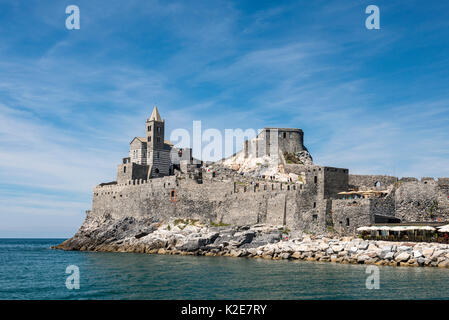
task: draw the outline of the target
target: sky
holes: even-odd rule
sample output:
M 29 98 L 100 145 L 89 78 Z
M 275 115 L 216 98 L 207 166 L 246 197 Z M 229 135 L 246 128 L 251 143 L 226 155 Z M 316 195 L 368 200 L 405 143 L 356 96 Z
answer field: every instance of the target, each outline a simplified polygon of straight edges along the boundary
M 449 177 L 449 2 L 436 0 L 419 1 L 341 0 L 287 1 L 240 0 L 236 1 L 168 1 L 0 0 L 0 237 L 69 237 L 76 232 L 91 205 L 93 187 L 102 182 L 115 180 L 116 167 L 127 154 L 132 137 L 145 135 L 145 121 L 156 104 L 166 123 L 166 138 L 177 128 L 191 129 L 193 120 L 201 120 L 203 129 L 259 129 L 265 127 L 290 127 L 304 129 L 305 143 L 316 164 L 346 168 L 357 174 L 384 174 L 402 177 Z M 377 5 L 380 10 L 380 29 L 368 30 L 365 25 L 367 5 Z M 66 29 L 66 8 L 76 4 L 80 10 L 80 30 Z

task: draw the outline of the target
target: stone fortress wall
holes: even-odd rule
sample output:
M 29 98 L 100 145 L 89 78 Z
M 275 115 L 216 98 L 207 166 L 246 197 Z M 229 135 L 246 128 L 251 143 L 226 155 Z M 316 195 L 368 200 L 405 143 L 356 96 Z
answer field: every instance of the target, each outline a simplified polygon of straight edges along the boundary
M 117 169 L 117 181 L 99 185 L 94 189 L 92 207 L 88 214 L 96 217 L 107 216 L 118 219 L 128 216 L 139 217 L 151 217 L 157 220 L 166 220 L 172 218 L 186 218 L 197 219 L 215 224 L 246 225 L 264 223 L 307 232 L 320 233 L 326 231 L 335 231 L 341 234 L 354 234 L 357 227 L 375 223 L 449 220 L 449 178 L 440 178 L 436 181 L 432 178 L 401 178 L 379 175 L 350 175 L 348 169 L 314 165 L 310 157 L 293 163 L 286 161 L 283 154 L 302 156 L 309 153 L 304 145 L 304 135 L 302 129 L 274 128 L 264 128 L 256 138 L 245 142 L 242 150 L 244 158 L 269 156 L 276 159 L 276 163 L 283 174 L 296 176 L 298 180 L 278 181 L 273 177 L 255 176 L 222 167 L 192 164 L 191 149 L 177 149 L 164 139 L 164 123 L 155 107 L 152 115 L 146 123 L 147 138 L 133 138 L 130 147 L 130 157 L 124 159 Z M 382 191 L 382 197 L 342 199 L 341 192 L 352 191 Z

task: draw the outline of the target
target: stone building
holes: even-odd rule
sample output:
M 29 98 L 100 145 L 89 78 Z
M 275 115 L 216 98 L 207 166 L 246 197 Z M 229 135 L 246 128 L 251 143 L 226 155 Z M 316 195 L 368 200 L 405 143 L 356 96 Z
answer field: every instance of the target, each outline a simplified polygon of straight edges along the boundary
M 146 180 L 157 177 L 167 176 L 173 174 L 175 168 L 179 168 L 182 162 L 192 163 L 191 153 L 191 149 L 187 148 L 183 149 L 178 148 L 174 148 L 173 144 L 164 139 L 165 129 L 165 121 L 162 119 L 156 106 L 154 106 L 151 116 L 146 121 L 145 131 L 147 137 L 135 137 L 130 144 L 129 158 L 123 158 L 122 164 L 119 165 L 117 171 L 117 182 L 122 183 L 131 180 Z
M 125 216 L 146 217 L 162 220 L 174 217 L 198 219 L 215 223 L 234 224 L 246 224 L 265 223 L 313 233 L 332 231 L 342 234 L 354 234 L 357 227 L 378 223 L 449 220 L 449 178 L 441 178 L 436 181 L 432 178 L 403 178 L 375 175 L 350 175 L 348 169 L 315 165 L 304 144 L 304 134 L 301 129 L 287 128 L 264 128 L 256 138 L 244 142 L 242 150 L 230 158 L 209 165 L 193 163 L 192 149 L 178 149 L 164 139 L 165 123 L 155 106 L 145 125 L 146 137 L 136 137 L 131 141 L 129 157 L 125 158 L 118 167 L 116 181 L 99 185 L 94 189 L 92 209 L 88 214 L 97 217 L 107 215 L 117 218 Z

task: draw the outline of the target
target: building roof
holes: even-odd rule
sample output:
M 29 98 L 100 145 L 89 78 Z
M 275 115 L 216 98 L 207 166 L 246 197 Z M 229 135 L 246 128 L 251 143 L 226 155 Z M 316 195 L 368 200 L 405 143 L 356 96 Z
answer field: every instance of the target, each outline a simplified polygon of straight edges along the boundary
M 138 140 L 141 142 L 146 144 L 147 142 L 146 137 L 136 137 L 132 139 L 131 143 L 135 140 L 137 139 Z M 172 143 L 168 140 L 164 140 L 164 144 L 169 145 L 167 146 L 173 147 L 173 143 Z
M 154 106 L 152 113 L 149 119 L 149 121 L 157 121 L 161 122 L 162 121 L 161 117 L 157 108 L 157 106 Z
M 364 191 L 350 191 L 340 192 L 337 194 L 344 195 L 350 195 L 357 194 L 355 195 L 368 194 L 376 194 L 389 193 L 388 190 L 368 190 Z
M 138 140 L 143 143 L 146 143 L 146 138 L 144 137 L 135 137 L 131 140 L 130 144 L 135 140 L 137 139 Z

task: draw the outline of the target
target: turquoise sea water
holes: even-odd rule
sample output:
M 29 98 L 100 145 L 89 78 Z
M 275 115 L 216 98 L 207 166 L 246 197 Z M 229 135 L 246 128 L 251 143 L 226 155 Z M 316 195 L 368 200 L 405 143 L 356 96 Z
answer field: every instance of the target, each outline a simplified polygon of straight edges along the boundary
M 271 261 L 256 259 L 216 257 L 169 256 L 125 253 L 105 253 L 71 252 L 50 249 L 50 246 L 60 243 L 65 239 L 0 239 L 0 299 L 445 299 L 449 298 L 449 269 L 427 268 L 406 268 L 380 267 L 380 290 L 366 290 L 366 266 L 294 261 Z M 65 283 L 68 276 L 65 272 L 68 265 L 77 265 L 80 271 L 80 290 L 67 290 Z

